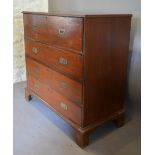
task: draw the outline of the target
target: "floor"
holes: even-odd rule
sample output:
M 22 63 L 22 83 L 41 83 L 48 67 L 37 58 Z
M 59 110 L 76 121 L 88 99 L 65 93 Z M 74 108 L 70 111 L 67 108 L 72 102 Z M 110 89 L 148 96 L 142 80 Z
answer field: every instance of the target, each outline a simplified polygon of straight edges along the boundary
M 141 137 L 140 112 L 136 111 L 134 112 L 130 112 L 132 111 L 129 103 L 126 103 L 127 110 L 126 115 L 126 124 L 122 128 L 118 128 L 111 122 L 106 123 L 101 126 L 95 130 L 92 134 L 90 138 L 90 145 L 83 149 L 77 146 L 74 141 L 74 133 L 72 128 L 59 117 L 50 110 L 38 100 L 34 97 L 29 103 L 25 101 L 24 96 L 24 90 L 26 83 L 22 82 L 20 83 L 14 84 L 14 155 L 140 155 L 140 143 Z

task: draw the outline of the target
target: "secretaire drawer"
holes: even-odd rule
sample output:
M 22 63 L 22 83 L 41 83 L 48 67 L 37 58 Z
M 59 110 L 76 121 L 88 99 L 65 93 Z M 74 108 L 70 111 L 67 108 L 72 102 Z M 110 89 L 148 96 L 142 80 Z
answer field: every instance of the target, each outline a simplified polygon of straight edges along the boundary
M 57 111 L 63 115 L 65 117 L 71 120 L 76 123 L 76 124 L 81 125 L 81 107 L 78 106 L 70 101 L 66 98 L 60 94 L 54 91 L 49 86 L 44 84 L 38 80 L 37 80 L 30 76 L 28 76 L 28 88 L 30 89 L 38 96 L 46 102 Z
M 71 100 L 76 103 L 81 104 L 82 88 L 82 84 L 71 79 L 43 65 L 38 63 L 35 61 L 29 58 L 26 58 L 27 75 L 32 75 L 30 76 L 37 78 L 35 79 L 39 79 L 42 82 L 46 84 L 50 87 L 54 89 L 64 95 Z
M 47 17 L 44 15 L 38 15 L 24 14 L 24 33 L 25 37 L 27 37 L 37 40 L 37 41 L 48 42 L 49 39 L 47 29 Z
M 47 16 L 47 23 L 49 35 L 51 43 L 57 46 L 60 46 L 75 50 L 80 51 L 78 52 L 82 51 L 82 36 L 83 30 L 83 18 L 64 17 L 53 16 Z
M 64 73 L 70 74 L 70 75 L 75 77 L 81 79 L 82 75 L 82 56 L 77 54 L 75 54 L 71 52 L 64 51 L 44 44 L 29 40 L 30 39 L 25 39 L 25 43 L 26 55 L 27 55 L 49 66 L 49 67 L 53 67 L 60 71 Z
M 82 52 L 83 29 L 83 18 L 63 17 L 54 16 L 36 15 L 28 14 L 24 14 L 24 33 L 25 37 L 31 38 L 37 41 L 42 41 L 40 42 L 46 43 L 50 45 L 61 47 L 61 48 L 73 50 L 79 53 Z

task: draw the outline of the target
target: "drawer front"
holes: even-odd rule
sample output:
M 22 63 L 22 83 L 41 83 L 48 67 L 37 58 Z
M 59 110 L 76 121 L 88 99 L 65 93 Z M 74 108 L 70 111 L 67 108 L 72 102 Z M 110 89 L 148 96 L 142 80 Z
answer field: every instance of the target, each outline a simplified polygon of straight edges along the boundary
M 51 69 L 41 64 L 40 64 L 33 60 L 28 58 L 26 58 L 27 75 L 32 75 L 30 76 L 37 78 L 35 79 L 39 79 L 42 82 L 48 85 L 68 98 L 74 102 L 78 104 L 81 104 L 82 89 L 82 85 L 79 83 Z
M 24 32 L 25 36 L 41 42 L 49 44 L 60 47 L 69 49 L 74 50 L 77 52 L 82 52 L 83 29 L 83 18 L 64 17 L 52 16 L 38 15 L 24 14 Z
M 63 115 L 65 117 L 71 120 L 76 123 L 76 124 L 81 125 L 81 108 L 75 104 L 73 103 L 63 96 L 56 92 L 51 89 L 51 87 L 42 83 L 38 80 L 37 80 L 30 76 L 28 76 L 28 88 L 32 90 L 32 91 L 42 99 L 45 101 L 52 107 L 57 111 Z
M 74 77 L 81 79 L 82 75 L 82 56 L 80 55 L 65 51 L 57 49 L 58 48 L 50 47 L 48 46 L 37 42 L 26 39 L 25 40 L 25 44 L 26 54 L 35 59 L 38 60 L 43 63 L 49 66 L 49 67 L 53 67 L 64 73 L 66 73 L 71 75 Z
M 51 43 L 57 46 L 60 46 L 75 50 L 80 51 L 78 52 L 82 51 L 82 43 L 83 23 L 83 19 L 81 18 L 65 17 L 51 16 L 47 16 L 47 22 L 49 35 Z
M 25 37 L 27 37 L 37 40 L 37 41 L 48 42 L 49 38 L 48 39 L 47 24 L 47 17 L 43 15 L 38 15 L 24 14 L 24 33 Z

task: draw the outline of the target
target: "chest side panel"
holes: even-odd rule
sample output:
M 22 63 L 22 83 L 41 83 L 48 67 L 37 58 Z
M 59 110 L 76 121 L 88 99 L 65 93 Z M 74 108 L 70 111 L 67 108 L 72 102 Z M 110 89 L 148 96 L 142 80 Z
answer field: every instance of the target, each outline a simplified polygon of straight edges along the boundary
M 86 126 L 91 124 L 97 122 L 105 120 L 116 112 L 123 110 L 124 94 L 125 88 L 126 74 L 128 58 L 128 54 L 130 33 L 130 28 L 131 16 L 123 17 L 109 17 L 87 17 L 85 20 L 85 42 L 84 65 L 84 120 L 83 125 Z

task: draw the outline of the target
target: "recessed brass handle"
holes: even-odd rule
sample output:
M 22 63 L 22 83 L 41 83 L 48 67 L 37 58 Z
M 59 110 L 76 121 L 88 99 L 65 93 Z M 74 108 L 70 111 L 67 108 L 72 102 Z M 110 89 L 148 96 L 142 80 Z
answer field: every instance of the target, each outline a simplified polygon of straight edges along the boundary
M 49 90 L 53 88 L 52 87 L 51 83 L 47 83 L 47 86 Z
M 67 59 L 66 59 L 62 57 L 59 58 L 59 63 L 65 65 L 69 64 L 68 63 Z
M 37 73 L 39 72 L 39 68 L 35 67 L 32 67 L 32 72 Z
M 35 30 L 39 27 L 37 25 L 32 25 L 32 30 Z
M 60 105 L 60 107 L 65 110 L 69 109 L 68 108 L 67 105 L 63 102 L 61 100 Z
M 65 34 L 65 29 L 59 29 L 59 35 L 62 36 Z
M 38 54 L 38 48 L 33 47 L 32 50 L 32 52 L 36 54 L 37 52 Z
M 67 88 L 67 83 L 66 83 L 62 81 L 61 80 L 60 85 L 61 87 L 65 89 Z
M 36 83 L 35 82 L 34 87 L 35 91 L 39 91 L 39 87 L 40 88 L 38 84 Z

